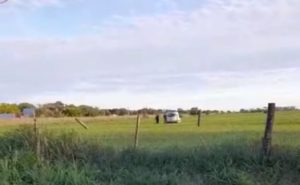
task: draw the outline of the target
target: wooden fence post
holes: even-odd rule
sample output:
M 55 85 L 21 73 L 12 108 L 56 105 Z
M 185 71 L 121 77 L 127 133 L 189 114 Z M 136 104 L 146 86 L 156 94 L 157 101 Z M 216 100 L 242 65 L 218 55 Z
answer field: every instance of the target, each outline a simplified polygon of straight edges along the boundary
M 81 125 L 84 129 L 88 129 L 88 127 L 85 123 L 81 121 L 77 118 L 75 118 L 75 121 Z
M 198 113 L 198 119 L 197 123 L 198 127 L 200 127 L 201 121 L 201 110 L 199 110 Z
M 136 125 L 135 131 L 134 142 L 134 149 L 136 149 L 138 145 L 138 138 L 139 140 L 138 136 L 139 132 L 140 118 L 140 113 L 137 114 Z
M 37 158 L 39 158 L 40 154 L 40 141 L 39 134 L 39 130 L 37 126 L 37 121 L 36 114 L 34 111 L 34 121 L 33 119 L 34 123 L 34 135 L 35 139 L 34 137 L 35 143 L 35 150 Z
M 269 157 L 271 153 L 271 147 L 272 137 L 273 123 L 274 125 L 275 111 L 276 107 L 275 103 L 269 103 L 268 106 L 267 118 L 265 130 L 264 137 L 262 143 L 263 154 L 265 157 Z

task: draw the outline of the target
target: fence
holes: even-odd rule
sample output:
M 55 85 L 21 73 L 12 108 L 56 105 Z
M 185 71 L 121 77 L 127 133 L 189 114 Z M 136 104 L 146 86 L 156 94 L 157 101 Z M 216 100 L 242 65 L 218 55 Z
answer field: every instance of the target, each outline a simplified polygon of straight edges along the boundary
M 272 134 L 275 115 L 275 103 L 269 103 L 268 107 L 266 123 L 265 128 L 264 135 L 262 139 L 262 148 L 261 152 L 264 157 L 268 157 L 271 155 L 272 141 Z M 133 135 L 133 149 L 137 149 L 139 145 L 139 139 L 141 124 L 141 115 L 142 114 L 138 113 L 136 119 L 134 130 L 132 131 Z M 37 124 L 37 120 L 38 119 L 34 118 L 34 125 L 33 125 L 35 132 L 36 138 L 36 152 L 38 156 L 39 150 L 39 142 L 38 138 L 39 132 Z M 202 113 L 200 110 L 197 115 L 197 117 L 195 125 L 195 129 L 197 129 L 197 126 L 201 131 L 201 126 L 206 124 L 205 123 L 205 122 L 202 118 Z M 75 118 L 75 121 L 81 125 L 84 129 L 89 129 L 89 127 L 82 121 L 81 121 L 77 118 Z

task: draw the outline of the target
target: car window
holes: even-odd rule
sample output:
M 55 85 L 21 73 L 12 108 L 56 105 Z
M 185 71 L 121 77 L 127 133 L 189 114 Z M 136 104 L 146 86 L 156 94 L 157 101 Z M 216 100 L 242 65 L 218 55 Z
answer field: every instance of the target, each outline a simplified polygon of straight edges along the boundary
M 166 116 L 171 117 L 173 117 L 177 115 L 175 113 L 171 113 Z

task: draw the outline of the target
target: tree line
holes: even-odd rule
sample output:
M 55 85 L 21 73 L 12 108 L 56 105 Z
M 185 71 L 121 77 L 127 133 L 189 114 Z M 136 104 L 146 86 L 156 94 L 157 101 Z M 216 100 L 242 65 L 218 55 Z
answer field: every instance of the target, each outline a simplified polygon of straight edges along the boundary
M 88 117 L 105 116 L 116 115 L 120 116 L 129 115 L 137 115 L 138 111 L 146 114 L 157 114 L 162 112 L 162 110 L 149 108 L 145 108 L 138 110 L 132 110 L 124 108 L 101 109 L 97 107 L 86 105 L 81 105 L 77 106 L 72 104 L 65 104 L 61 101 L 57 101 L 53 103 L 48 103 L 35 106 L 34 104 L 28 103 L 12 104 L 4 103 L 0 103 L 0 114 L 6 113 L 9 114 L 13 114 L 21 116 L 24 109 L 35 109 L 36 116 L 41 117 Z
M 240 112 L 243 113 L 257 113 L 262 112 L 266 113 L 267 111 L 267 107 L 262 108 L 248 109 L 240 109 Z M 276 107 L 276 111 L 295 111 L 300 110 L 296 108 L 298 107 L 293 106 L 286 106 L 284 107 Z
M 28 103 L 12 104 L 4 103 L 0 103 L 0 114 L 6 113 L 13 114 L 17 116 L 21 116 L 24 109 L 31 108 L 35 109 L 36 115 L 39 117 L 86 117 L 107 116 L 116 115 L 120 116 L 129 115 L 135 115 L 139 112 L 144 114 L 151 115 L 159 114 L 164 113 L 162 109 L 145 108 L 137 110 L 132 110 L 124 108 L 100 109 L 100 108 L 87 105 L 81 105 L 77 106 L 72 104 L 65 104 L 61 101 L 57 101 L 53 103 L 48 103 L 35 106 L 34 104 Z M 237 112 L 246 113 L 262 112 L 266 112 L 266 107 L 262 108 L 250 109 L 240 109 L 240 111 L 233 111 L 211 110 L 201 110 L 202 113 L 207 115 L 214 114 L 221 114 Z M 178 108 L 178 112 L 182 115 L 197 115 L 200 110 L 198 107 L 193 107 L 190 109 L 186 109 Z M 290 106 L 288 107 L 277 107 L 277 111 L 293 111 L 298 110 L 295 106 Z

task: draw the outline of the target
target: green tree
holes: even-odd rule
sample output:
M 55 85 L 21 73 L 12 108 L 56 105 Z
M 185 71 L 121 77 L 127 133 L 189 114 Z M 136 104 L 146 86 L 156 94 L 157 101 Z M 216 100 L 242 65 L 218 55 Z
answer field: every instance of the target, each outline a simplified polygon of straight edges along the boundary
M 199 110 L 198 109 L 197 107 L 194 107 L 190 109 L 190 114 L 193 115 L 197 115 Z
M 25 102 L 23 103 L 18 104 L 18 107 L 20 111 L 22 111 L 27 108 L 34 108 L 36 107 L 32 104 Z
M 67 105 L 63 111 L 63 113 L 65 116 L 72 117 L 80 116 L 81 114 L 81 110 L 80 108 L 75 106 L 76 105 Z
M 80 105 L 79 108 L 82 116 L 89 117 L 89 116 L 94 117 L 99 115 L 99 110 L 98 108 L 85 105 Z
M 0 113 L 8 113 L 19 114 L 20 112 L 20 111 L 19 107 L 15 104 L 11 104 L 1 103 L 0 106 Z
M 46 104 L 40 106 L 38 110 L 38 115 L 48 117 L 60 117 L 64 115 L 63 112 L 65 108 L 65 106 L 62 102 L 58 101 L 54 103 L 50 103 Z

